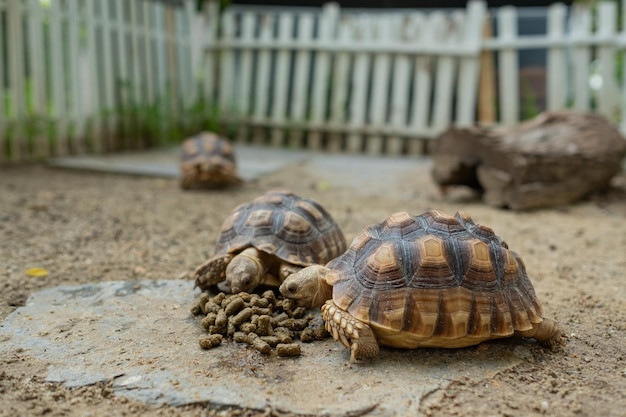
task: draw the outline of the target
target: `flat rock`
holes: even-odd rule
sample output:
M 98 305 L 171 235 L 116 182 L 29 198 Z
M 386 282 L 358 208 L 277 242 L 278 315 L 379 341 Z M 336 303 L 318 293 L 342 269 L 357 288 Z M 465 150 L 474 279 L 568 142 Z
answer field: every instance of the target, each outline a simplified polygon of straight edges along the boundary
M 355 364 L 349 364 L 349 352 L 339 343 L 329 340 L 302 345 L 302 356 L 295 358 L 264 356 L 244 345 L 228 341 L 211 350 L 201 350 L 198 341 L 204 333 L 198 318 L 191 316 L 190 308 L 199 294 L 190 281 L 180 280 L 117 281 L 78 286 L 60 286 L 32 294 L 25 305 L 11 314 L 0 326 L 0 354 L 21 356 L 47 364 L 46 380 L 74 387 L 110 381 L 115 394 L 154 404 L 183 405 L 193 403 L 205 403 L 217 406 L 228 405 L 262 410 L 268 408 L 295 413 L 333 416 L 346 414 L 376 416 L 417 415 L 423 397 L 457 379 L 482 380 L 521 361 L 518 345 L 528 343 L 512 339 L 492 342 L 476 347 L 455 350 L 427 349 L 409 351 L 382 348 L 379 358 Z

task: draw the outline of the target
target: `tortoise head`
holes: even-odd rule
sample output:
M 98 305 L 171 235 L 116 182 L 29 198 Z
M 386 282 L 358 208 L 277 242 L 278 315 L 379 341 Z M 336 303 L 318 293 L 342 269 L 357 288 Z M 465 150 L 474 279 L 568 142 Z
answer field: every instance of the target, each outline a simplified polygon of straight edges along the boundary
M 331 298 L 332 294 L 332 287 L 327 282 L 325 278 L 330 269 L 320 265 L 314 265 L 305 268 L 292 275 L 288 276 L 280 286 L 280 292 L 284 297 L 298 300 L 299 305 L 310 307 L 318 307 L 323 305 L 325 301 Z
M 226 277 L 225 281 L 226 285 L 230 287 L 233 293 L 246 292 L 251 292 L 257 287 L 266 271 L 261 262 L 257 257 L 249 256 L 245 253 L 240 253 L 239 255 L 235 256 L 226 268 Z

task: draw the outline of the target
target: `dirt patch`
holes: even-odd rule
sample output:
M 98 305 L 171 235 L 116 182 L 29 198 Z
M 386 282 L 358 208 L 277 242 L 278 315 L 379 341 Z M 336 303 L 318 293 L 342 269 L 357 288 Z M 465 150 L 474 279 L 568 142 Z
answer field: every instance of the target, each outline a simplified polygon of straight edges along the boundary
M 174 180 L 56 170 L 40 166 L 13 166 L 0 169 L 0 321 L 24 303 L 30 292 L 61 284 L 75 284 L 134 278 L 149 279 L 189 279 L 189 272 L 211 254 L 219 226 L 231 209 L 271 188 L 286 188 L 321 202 L 339 223 L 350 241 L 368 223 L 379 222 L 393 212 L 404 210 L 416 214 L 434 208 L 452 213 L 462 208 L 478 222 L 488 225 L 522 256 L 546 314 L 559 320 L 569 338 L 563 351 L 552 353 L 530 342 L 523 364 L 482 381 L 456 380 L 447 388 L 431 393 L 421 406 L 423 415 L 622 415 L 626 405 L 626 212 L 626 178 L 616 178 L 614 190 L 573 206 L 522 213 L 493 209 L 461 190 L 443 200 L 430 180 L 428 165 L 416 163 L 415 171 L 389 184 L 388 192 L 364 193 L 359 191 L 380 187 L 375 175 L 364 176 L 364 183 L 349 187 L 333 180 L 329 172 L 311 169 L 307 164 L 292 166 L 233 191 L 205 192 L 182 192 Z M 24 356 L 0 357 L 0 415 L 67 415 L 230 416 L 281 415 L 279 410 L 214 409 L 201 404 L 179 408 L 150 406 L 113 395 L 106 384 L 71 389 L 42 381 L 46 371 Z M 47 277 L 28 277 L 24 271 L 34 267 L 47 269 Z M 491 349 L 488 342 L 474 349 Z M 391 180 L 381 172 L 382 181 Z M 376 415 L 375 409 L 363 413 Z

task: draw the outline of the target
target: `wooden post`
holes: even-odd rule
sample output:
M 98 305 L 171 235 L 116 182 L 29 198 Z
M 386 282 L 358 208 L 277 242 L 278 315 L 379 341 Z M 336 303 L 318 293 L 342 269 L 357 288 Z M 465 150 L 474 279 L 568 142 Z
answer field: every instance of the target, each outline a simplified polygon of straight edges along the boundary
M 478 102 L 478 122 L 483 125 L 493 125 L 496 121 L 496 87 L 495 70 L 494 53 L 488 49 L 481 52 L 480 63 L 479 88 L 478 93 L 479 97 Z M 492 21 L 491 16 L 487 16 L 483 25 L 483 39 L 488 39 L 492 37 Z

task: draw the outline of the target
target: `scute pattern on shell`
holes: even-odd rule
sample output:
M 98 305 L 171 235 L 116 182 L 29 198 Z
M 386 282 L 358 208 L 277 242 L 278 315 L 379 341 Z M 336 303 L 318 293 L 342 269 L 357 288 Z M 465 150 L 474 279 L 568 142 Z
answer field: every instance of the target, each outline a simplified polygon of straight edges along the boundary
M 382 344 L 411 348 L 421 346 L 457 347 L 471 345 L 490 338 L 509 336 L 515 332 L 531 329 L 533 323 L 541 323 L 543 313 L 525 269 L 523 261 L 490 228 L 475 224 L 469 216 L 458 212 L 455 218 L 434 210 L 412 218 L 406 213 L 396 213 L 382 223 L 368 227 L 356 237 L 347 252 L 327 265 L 333 270 L 327 276 L 327 282 L 333 286 L 333 301 L 339 307 L 375 329 Z
M 237 173 L 236 162 L 234 148 L 227 139 L 221 137 L 214 133 L 205 131 L 197 134 L 182 142 L 182 153 L 180 158 L 181 184 L 183 188 L 191 188 L 201 186 L 216 187 L 231 184 L 238 184 L 242 182 Z
M 215 249 L 215 254 L 234 253 L 251 246 L 275 256 L 284 261 L 297 265 L 306 266 L 314 264 L 323 264 L 343 253 L 347 247 L 344 235 L 336 223 L 325 209 L 315 201 L 302 198 L 288 191 L 276 190 L 267 193 L 235 208 L 228 218 L 224 221 Z

